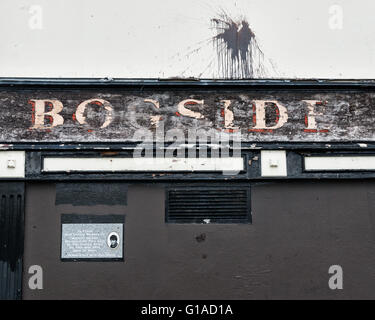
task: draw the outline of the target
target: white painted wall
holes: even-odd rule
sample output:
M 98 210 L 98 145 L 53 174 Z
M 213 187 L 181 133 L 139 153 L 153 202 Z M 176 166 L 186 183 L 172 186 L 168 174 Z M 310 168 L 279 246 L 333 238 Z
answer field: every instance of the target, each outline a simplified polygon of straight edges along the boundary
M 220 78 L 217 66 L 217 56 L 210 38 L 215 35 L 210 20 L 224 10 L 234 19 L 246 18 L 257 37 L 260 46 L 268 60 L 269 68 L 273 64 L 277 70 L 269 73 L 267 77 L 282 78 L 368 78 L 375 78 L 375 2 L 371 0 L 282 0 L 135 0 L 0 0 L 0 77 L 101 77 L 146 78 L 190 77 L 203 78 Z

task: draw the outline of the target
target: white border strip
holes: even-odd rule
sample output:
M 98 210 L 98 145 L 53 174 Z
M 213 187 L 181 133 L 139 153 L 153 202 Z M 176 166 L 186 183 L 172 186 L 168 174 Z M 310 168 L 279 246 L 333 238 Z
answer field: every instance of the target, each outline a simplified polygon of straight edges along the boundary
M 126 172 L 147 171 L 147 172 L 158 171 L 240 171 L 244 170 L 244 161 L 242 157 L 212 158 L 75 158 L 53 157 L 45 157 L 43 163 L 43 172 Z
M 375 156 L 313 156 L 304 157 L 305 171 L 332 171 L 355 170 L 375 170 Z

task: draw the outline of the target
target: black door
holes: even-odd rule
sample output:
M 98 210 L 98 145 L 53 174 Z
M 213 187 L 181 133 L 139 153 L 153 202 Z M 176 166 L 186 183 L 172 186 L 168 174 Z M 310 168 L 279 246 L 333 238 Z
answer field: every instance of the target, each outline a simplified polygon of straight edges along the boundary
M 21 299 L 22 295 L 22 266 L 23 250 L 24 228 L 24 182 L 0 182 L 0 299 Z

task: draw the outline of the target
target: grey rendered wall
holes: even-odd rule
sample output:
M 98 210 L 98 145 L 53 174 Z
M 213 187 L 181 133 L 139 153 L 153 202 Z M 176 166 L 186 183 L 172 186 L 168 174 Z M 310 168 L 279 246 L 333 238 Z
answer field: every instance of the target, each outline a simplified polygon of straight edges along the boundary
M 375 183 L 371 181 L 354 181 L 340 182 L 327 181 L 323 182 L 289 182 L 260 184 L 252 187 L 252 203 L 253 225 L 215 225 L 165 224 L 164 219 L 164 189 L 162 185 L 129 185 L 127 206 L 87 206 L 55 205 L 55 187 L 53 183 L 27 184 L 26 217 L 23 299 L 246 299 L 331 299 L 342 298 L 346 299 L 375 298 L 375 278 L 374 274 L 375 256 Z M 125 262 L 61 262 L 59 258 L 60 236 L 60 217 L 61 213 L 104 214 L 125 214 Z M 44 273 L 44 290 L 28 290 L 28 266 L 36 264 L 42 266 Z M 328 270 L 331 265 L 340 265 L 344 271 L 344 290 L 331 291 L 328 286 Z

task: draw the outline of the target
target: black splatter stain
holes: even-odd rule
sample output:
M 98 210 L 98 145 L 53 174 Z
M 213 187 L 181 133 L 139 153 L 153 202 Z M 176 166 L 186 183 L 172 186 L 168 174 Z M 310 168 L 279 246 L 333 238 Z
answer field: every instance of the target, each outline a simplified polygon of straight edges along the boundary
M 264 55 L 262 51 L 258 46 L 255 34 L 250 27 L 249 23 L 244 19 L 242 19 L 237 23 L 226 14 L 222 14 L 217 18 L 210 19 L 217 33 L 213 38 L 218 57 L 218 66 L 221 77 L 226 78 L 247 78 L 264 77 L 266 74 L 263 64 L 264 64 Z
M 206 240 L 206 235 L 207 234 L 203 233 L 199 235 L 195 237 L 195 238 L 198 243 L 202 242 Z

